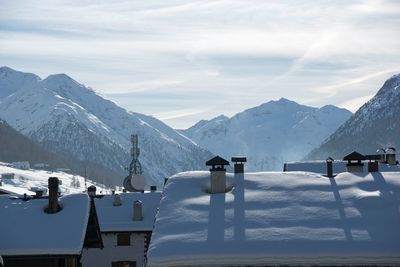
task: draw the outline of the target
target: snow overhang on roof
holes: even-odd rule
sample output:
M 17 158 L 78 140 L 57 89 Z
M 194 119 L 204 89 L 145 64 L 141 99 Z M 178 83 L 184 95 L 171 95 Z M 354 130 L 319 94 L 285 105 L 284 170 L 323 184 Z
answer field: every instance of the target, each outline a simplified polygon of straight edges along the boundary
M 106 195 L 101 198 L 96 198 L 95 203 L 101 232 L 131 232 L 152 231 L 154 226 L 155 216 L 158 210 L 161 196 L 161 192 L 147 192 L 145 193 L 135 192 L 125 193 L 120 194 L 121 204 L 120 206 L 113 206 L 114 195 Z M 139 221 L 133 221 L 133 208 L 134 202 L 138 200 L 142 202 L 142 206 L 143 220 Z
M 328 178 L 314 173 L 298 172 L 275 173 L 273 172 L 240 174 L 235 176 L 228 175 L 228 182 L 234 182 L 234 190 L 225 194 L 206 194 L 203 189 L 209 178 L 209 172 L 189 172 L 179 174 L 169 179 L 164 190 L 148 253 L 148 267 L 169 266 L 232 266 L 245 265 L 254 266 L 277 265 L 367 265 L 400 265 L 400 212 L 400 172 L 359 174 L 342 173 L 333 178 Z
M 5 256 L 32 255 L 80 255 L 83 246 L 88 220 L 90 208 L 90 200 L 87 194 L 75 194 L 65 196 L 60 198 L 60 203 L 64 209 L 54 214 L 49 214 L 44 212 L 44 208 L 48 206 L 48 199 L 32 199 L 25 201 L 19 198 L 0 197 L 0 212 L 1 216 L 0 223 L 0 255 Z

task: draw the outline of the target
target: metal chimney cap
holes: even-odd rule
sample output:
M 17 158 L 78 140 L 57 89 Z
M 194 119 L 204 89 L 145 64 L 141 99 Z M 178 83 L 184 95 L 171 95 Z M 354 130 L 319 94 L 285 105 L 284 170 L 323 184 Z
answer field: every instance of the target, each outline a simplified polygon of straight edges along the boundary
M 332 162 L 335 160 L 331 157 L 327 157 L 329 158 L 326 158 L 326 162 Z
M 133 203 L 136 205 L 141 205 L 144 203 L 142 201 L 138 200 L 137 200 Z
M 244 156 L 235 156 L 231 158 L 231 161 L 235 163 L 240 163 L 247 162 L 247 158 Z

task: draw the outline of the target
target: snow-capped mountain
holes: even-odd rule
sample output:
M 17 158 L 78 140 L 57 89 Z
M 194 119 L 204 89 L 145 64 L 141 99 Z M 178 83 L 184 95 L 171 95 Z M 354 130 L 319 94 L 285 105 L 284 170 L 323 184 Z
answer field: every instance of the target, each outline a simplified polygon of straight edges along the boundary
M 245 155 L 248 159 L 247 167 L 249 171 L 266 170 L 281 170 L 285 161 L 300 159 L 317 146 L 352 115 L 350 111 L 332 106 L 325 106 L 321 108 L 308 107 L 283 98 L 277 101 L 271 101 L 254 108 L 249 109 L 237 114 L 231 118 L 220 116 L 209 121 L 201 121 L 190 128 L 181 132 L 198 144 L 214 153 L 230 159 L 233 155 Z
M 122 183 L 125 168 L 130 160 L 130 135 L 134 133 L 138 134 L 141 153 L 140 160 L 149 179 L 148 184 L 162 184 L 164 178 L 181 171 L 185 170 L 204 169 L 204 163 L 212 155 L 160 121 L 152 117 L 136 113 L 129 112 L 112 102 L 101 97 L 91 89 L 77 82 L 65 74 L 51 75 L 45 79 L 38 79 L 26 83 L 22 86 L 11 81 L 21 76 L 20 72 L 4 67 L 0 69 L 0 77 L 5 80 L 1 84 L 12 85 L 6 88 L 0 87 L 0 92 L 7 92 L 0 100 L 0 116 L 17 130 L 54 152 L 73 157 L 83 161 L 96 163 L 122 175 L 111 179 L 117 184 Z
M 326 140 L 325 140 L 321 146 L 310 153 L 305 159 L 324 159 L 328 156 L 339 159 L 343 158 L 343 156 L 355 150 L 361 153 L 375 153 L 378 148 L 393 147 L 400 148 L 400 74 L 397 74 L 386 81 L 382 87 L 374 97 L 366 103 L 344 124 Z

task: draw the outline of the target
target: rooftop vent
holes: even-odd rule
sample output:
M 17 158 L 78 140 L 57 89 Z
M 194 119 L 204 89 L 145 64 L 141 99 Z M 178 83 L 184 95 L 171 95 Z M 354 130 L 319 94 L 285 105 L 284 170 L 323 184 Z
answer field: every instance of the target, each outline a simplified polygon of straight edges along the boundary
M 138 200 L 137 199 L 134 203 L 133 210 L 133 220 L 136 221 L 142 221 L 143 219 L 142 208 L 143 204 L 142 201 Z
M 122 204 L 121 199 L 119 194 L 115 194 L 114 197 L 113 202 L 113 206 L 121 206 Z

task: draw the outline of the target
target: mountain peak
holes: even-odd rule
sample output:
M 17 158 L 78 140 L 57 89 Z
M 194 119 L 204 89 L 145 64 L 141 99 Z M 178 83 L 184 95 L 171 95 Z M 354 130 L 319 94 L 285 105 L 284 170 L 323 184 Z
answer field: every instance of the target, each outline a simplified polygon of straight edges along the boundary
M 382 87 L 378 92 L 377 95 L 382 95 L 387 93 L 388 92 L 395 91 L 399 90 L 400 92 L 399 86 L 400 88 L 400 74 L 395 74 L 397 75 L 394 75 L 385 81 L 385 82 Z
M 0 72 L 15 72 L 17 71 L 9 67 L 5 66 L 1 66 L 0 68 Z
M 44 81 L 48 81 L 65 82 L 72 82 L 76 84 L 80 84 L 78 82 L 73 79 L 69 76 L 63 73 L 58 73 L 60 74 L 53 74 L 48 76 Z

